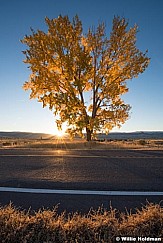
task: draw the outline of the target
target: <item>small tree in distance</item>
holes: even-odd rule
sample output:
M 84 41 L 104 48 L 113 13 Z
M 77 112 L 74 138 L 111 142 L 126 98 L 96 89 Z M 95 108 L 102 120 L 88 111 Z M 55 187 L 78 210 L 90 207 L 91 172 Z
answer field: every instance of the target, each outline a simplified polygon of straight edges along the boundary
M 59 129 L 61 129 L 63 123 L 67 122 L 69 134 L 73 136 L 76 134 L 83 135 L 83 131 L 86 131 L 87 137 L 87 141 L 91 140 L 93 135 L 100 131 L 104 131 L 107 133 L 116 126 L 120 127 L 128 119 L 129 115 L 130 105 L 124 103 L 121 96 L 127 92 L 128 90 L 126 81 L 136 77 L 141 73 L 143 73 L 147 67 L 150 59 L 146 56 L 147 52 L 143 53 L 136 46 L 136 42 L 137 26 L 128 29 L 128 21 L 124 18 L 114 17 L 111 31 L 109 39 L 106 35 L 106 27 L 104 23 L 99 24 L 96 29 L 91 27 L 86 34 L 83 34 L 82 23 L 76 15 L 71 22 L 68 17 L 60 15 L 58 18 L 50 20 L 49 17 L 45 19 L 48 29 L 47 33 L 39 30 L 36 33 L 33 29 L 31 35 L 25 36 L 22 42 L 28 46 L 27 50 L 23 51 L 26 57 L 25 63 L 29 64 L 31 72 L 29 79 L 22 87 L 26 90 L 31 89 L 30 98 L 37 98 L 39 102 L 43 102 L 43 107 L 48 106 L 50 110 L 53 110 L 55 116 L 59 117 L 56 121 Z M 85 97 L 90 96 L 90 101 Z

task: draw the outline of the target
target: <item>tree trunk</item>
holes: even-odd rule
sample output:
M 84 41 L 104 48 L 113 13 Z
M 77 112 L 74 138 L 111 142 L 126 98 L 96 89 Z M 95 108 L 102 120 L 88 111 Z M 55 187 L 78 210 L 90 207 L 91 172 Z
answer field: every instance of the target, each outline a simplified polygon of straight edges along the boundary
M 86 130 L 87 141 L 91 141 L 92 137 L 92 134 L 93 130 L 88 129 L 87 127 Z

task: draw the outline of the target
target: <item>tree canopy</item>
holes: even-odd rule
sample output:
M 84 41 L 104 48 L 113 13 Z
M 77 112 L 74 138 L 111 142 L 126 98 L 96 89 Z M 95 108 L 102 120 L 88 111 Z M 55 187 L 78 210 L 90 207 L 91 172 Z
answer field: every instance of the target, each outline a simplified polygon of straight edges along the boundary
M 54 116 L 60 117 L 56 121 L 59 129 L 65 121 L 68 126 L 68 132 L 73 136 L 76 134 L 82 135 L 86 130 L 88 142 L 97 131 L 104 131 L 107 133 L 116 126 L 120 127 L 129 118 L 130 105 L 125 103 L 122 99 L 122 95 L 128 92 L 127 81 L 132 79 L 144 72 L 148 65 L 150 60 L 147 56 L 147 51 L 141 52 L 136 46 L 136 35 L 138 31 L 137 25 L 129 29 L 129 24 L 127 20 L 118 16 L 114 17 L 110 34 L 110 38 L 107 37 L 105 24 L 101 23 L 95 28 L 89 28 L 88 33 L 83 33 L 82 23 L 76 15 L 71 22 L 69 16 L 60 16 L 54 19 L 45 18 L 48 29 L 46 33 L 40 30 L 34 31 L 29 36 L 25 36 L 22 42 L 28 46 L 24 53 L 26 57 L 24 62 L 28 64 L 31 71 L 31 74 L 28 81 L 26 81 L 23 87 L 26 90 L 31 89 L 30 98 L 37 98 L 39 102 L 43 102 L 43 107 L 47 106 L 54 112 Z

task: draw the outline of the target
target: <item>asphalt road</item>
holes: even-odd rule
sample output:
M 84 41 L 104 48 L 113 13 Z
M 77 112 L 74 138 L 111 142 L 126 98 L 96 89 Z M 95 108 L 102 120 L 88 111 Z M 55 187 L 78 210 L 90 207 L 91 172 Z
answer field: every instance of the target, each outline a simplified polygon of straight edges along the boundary
M 64 150 L 14 149 L 0 149 L 0 187 L 31 188 L 59 189 L 92 190 L 125 191 L 163 191 L 163 151 L 149 150 L 73 150 Z M 59 203 L 59 211 L 66 210 L 70 212 L 78 210 L 82 212 L 87 212 L 92 207 L 97 208 L 102 205 L 108 208 L 110 204 L 114 207 L 121 210 L 133 208 L 141 206 L 141 203 L 145 204 L 146 200 L 159 203 L 163 198 L 163 196 L 108 196 L 86 195 L 37 194 L 33 193 L 0 192 L 0 205 L 8 204 L 11 200 L 17 206 L 27 210 L 30 207 L 35 210 L 41 207 L 47 207 L 51 208 L 55 205 Z

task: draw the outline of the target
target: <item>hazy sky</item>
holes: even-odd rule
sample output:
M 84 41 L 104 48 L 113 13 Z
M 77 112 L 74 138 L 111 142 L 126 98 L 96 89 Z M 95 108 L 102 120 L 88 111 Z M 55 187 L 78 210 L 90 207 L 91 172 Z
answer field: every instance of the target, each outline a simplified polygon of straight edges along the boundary
M 42 104 L 34 100 L 29 100 L 29 92 L 25 92 L 22 88 L 23 83 L 28 79 L 29 71 L 23 62 L 24 56 L 21 51 L 27 48 L 20 41 L 25 35 L 30 33 L 30 27 L 36 30 L 38 29 L 45 30 L 46 26 L 44 20 L 46 15 L 50 18 L 56 18 L 59 14 L 68 15 L 70 19 L 77 14 L 83 23 L 85 33 L 89 26 L 96 25 L 99 21 L 103 21 L 111 28 L 113 16 L 118 15 L 125 17 L 129 20 L 129 25 L 132 26 L 136 23 L 139 27 L 139 32 L 137 36 L 137 47 L 144 52 L 147 48 L 149 52 L 148 56 L 152 58 L 150 64 L 146 71 L 136 79 L 129 81 L 129 92 L 125 97 L 125 101 L 132 105 L 131 118 L 123 125 L 121 129 L 116 129 L 113 131 L 140 131 L 159 130 L 163 131 L 163 0 L 27 0 L 0 0 L 0 29 L 1 33 L 0 42 L 0 131 L 20 131 L 43 132 L 49 133 L 54 132 L 55 128 L 53 113 L 46 108 L 42 109 Z

